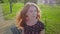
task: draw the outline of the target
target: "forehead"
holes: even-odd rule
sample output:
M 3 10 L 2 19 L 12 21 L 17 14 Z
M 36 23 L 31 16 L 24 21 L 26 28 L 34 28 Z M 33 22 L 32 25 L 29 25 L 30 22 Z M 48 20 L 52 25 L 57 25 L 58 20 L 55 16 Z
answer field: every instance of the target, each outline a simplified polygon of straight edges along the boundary
M 35 6 L 30 6 L 29 10 L 37 10 Z

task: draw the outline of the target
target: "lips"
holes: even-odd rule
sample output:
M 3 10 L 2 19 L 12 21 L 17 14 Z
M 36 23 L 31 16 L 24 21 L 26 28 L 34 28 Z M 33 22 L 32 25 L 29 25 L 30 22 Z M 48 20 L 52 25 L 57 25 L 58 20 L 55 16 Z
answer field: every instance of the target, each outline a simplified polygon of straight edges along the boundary
M 33 17 L 35 17 L 34 15 Z

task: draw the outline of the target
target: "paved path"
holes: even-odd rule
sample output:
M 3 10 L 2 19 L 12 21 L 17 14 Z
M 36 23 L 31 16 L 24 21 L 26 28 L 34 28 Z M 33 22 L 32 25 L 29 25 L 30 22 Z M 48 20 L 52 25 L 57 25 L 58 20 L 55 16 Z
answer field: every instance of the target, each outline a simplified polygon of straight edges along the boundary
M 12 20 L 4 20 L 4 17 L 2 11 L 2 7 L 0 3 L 0 34 L 13 34 L 14 31 L 14 34 L 20 34 L 16 28 L 15 25 L 15 20 L 14 19 Z
M 13 26 L 15 21 L 13 20 L 7 20 L 9 21 L 4 20 L 4 17 L 2 11 L 2 5 L 0 3 L 0 34 L 12 34 L 11 28 L 13 27 L 12 24 Z

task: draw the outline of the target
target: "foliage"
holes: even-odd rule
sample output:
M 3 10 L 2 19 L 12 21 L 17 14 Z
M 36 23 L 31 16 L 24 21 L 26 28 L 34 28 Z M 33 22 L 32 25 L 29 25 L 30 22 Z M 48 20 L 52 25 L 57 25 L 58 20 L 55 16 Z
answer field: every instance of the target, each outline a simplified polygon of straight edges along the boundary
M 9 3 L 7 4 L 3 4 L 2 7 L 4 16 L 6 20 L 11 19 L 13 19 L 16 14 L 16 12 L 17 12 L 22 9 L 23 5 L 22 3 L 13 3 L 12 6 L 12 14 L 10 14 L 10 4 Z

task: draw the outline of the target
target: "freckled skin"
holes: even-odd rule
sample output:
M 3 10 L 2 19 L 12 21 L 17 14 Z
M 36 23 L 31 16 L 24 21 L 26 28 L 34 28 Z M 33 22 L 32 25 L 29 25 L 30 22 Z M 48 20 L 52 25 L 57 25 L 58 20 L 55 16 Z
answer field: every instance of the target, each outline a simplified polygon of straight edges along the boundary
M 25 15 L 27 15 L 29 20 L 36 20 L 37 15 L 37 11 L 36 7 L 32 6 L 28 9 L 28 10 L 27 14 Z

